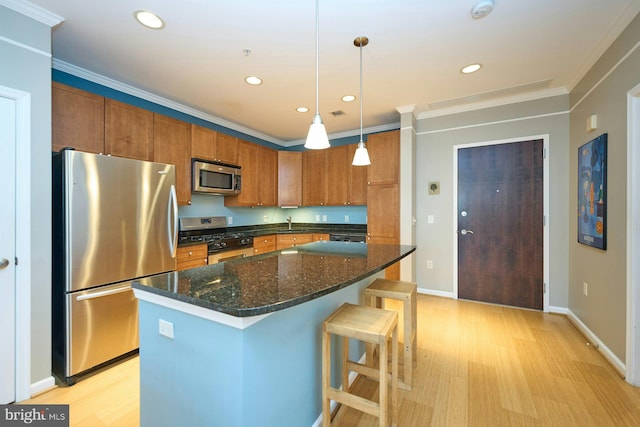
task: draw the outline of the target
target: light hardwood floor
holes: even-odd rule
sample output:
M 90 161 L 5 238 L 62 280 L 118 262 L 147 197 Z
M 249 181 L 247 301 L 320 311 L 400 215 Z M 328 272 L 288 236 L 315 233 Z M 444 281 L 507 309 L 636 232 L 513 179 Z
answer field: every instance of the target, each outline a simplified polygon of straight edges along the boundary
M 414 373 L 414 386 L 410 392 L 400 390 L 399 426 L 640 426 L 640 389 L 627 384 L 595 349 L 586 345 L 586 340 L 563 316 L 497 306 L 418 295 L 418 366 Z M 137 427 L 139 417 L 139 365 L 136 357 L 78 383 L 74 387 L 54 389 L 27 402 L 34 403 L 70 403 L 71 426 L 101 426 Z M 377 418 L 346 408 L 337 425 L 362 427 L 378 426 Z M 371 398 L 377 395 L 377 383 L 363 378 L 356 381 L 355 392 Z M 391 302 L 387 308 L 398 308 Z M 282 426 L 287 425 L 284 413 Z

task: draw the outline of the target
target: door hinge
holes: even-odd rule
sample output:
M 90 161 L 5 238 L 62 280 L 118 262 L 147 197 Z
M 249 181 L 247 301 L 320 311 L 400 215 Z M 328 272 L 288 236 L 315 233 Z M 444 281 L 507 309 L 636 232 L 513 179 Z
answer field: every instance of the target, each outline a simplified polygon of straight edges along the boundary
M 543 151 L 542 155 L 543 153 L 543 159 L 546 159 L 547 153 L 546 147 L 545 149 L 544 147 L 542 151 Z
M 546 226 L 546 215 L 543 215 L 543 226 Z
M 546 282 L 543 282 L 543 293 L 546 293 Z
M 18 259 L 19 258 L 15 257 L 15 264 L 17 267 L 18 263 Z

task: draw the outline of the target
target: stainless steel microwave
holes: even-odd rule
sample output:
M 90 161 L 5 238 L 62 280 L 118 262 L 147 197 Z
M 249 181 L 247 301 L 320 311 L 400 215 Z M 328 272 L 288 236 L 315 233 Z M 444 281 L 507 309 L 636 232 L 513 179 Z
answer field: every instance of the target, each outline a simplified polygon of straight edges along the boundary
M 195 193 L 201 193 L 217 195 L 237 195 L 241 189 L 241 167 L 239 166 L 197 159 L 192 159 L 192 191 Z

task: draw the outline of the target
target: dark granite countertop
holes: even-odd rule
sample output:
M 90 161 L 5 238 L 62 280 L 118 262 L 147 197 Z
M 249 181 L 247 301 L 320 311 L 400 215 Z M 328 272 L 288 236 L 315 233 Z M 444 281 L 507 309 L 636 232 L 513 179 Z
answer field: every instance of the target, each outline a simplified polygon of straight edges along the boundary
M 291 248 L 178 272 L 172 272 L 134 280 L 133 287 L 142 290 L 238 317 L 253 316 L 272 312 L 303 303 L 338 290 L 380 271 L 415 251 L 415 246 L 391 245 L 320 241 Z

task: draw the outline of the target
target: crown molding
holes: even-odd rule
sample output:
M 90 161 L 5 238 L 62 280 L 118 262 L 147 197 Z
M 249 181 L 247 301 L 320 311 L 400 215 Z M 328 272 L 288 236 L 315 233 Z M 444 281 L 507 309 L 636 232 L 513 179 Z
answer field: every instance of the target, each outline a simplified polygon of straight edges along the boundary
M 479 110 L 507 105 L 516 103 L 529 101 L 563 95 L 568 95 L 569 91 L 563 87 L 536 91 L 525 94 L 501 98 L 480 102 L 467 104 L 434 110 L 430 110 L 417 114 L 416 118 L 419 120 L 443 116 Z
M 0 5 L 4 6 L 15 11 L 33 19 L 34 19 L 51 27 L 55 27 L 64 21 L 64 18 L 45 9 L 23 0 L 0 0 Z
M 71 64 L 54 58 L 52 62 L 55 69 L 127 94 L 189 115 L 224 127 L 280 146 L 285 146 L 284 142 L 265 134 L 218 117 L 214 116 L 143 90 Z

